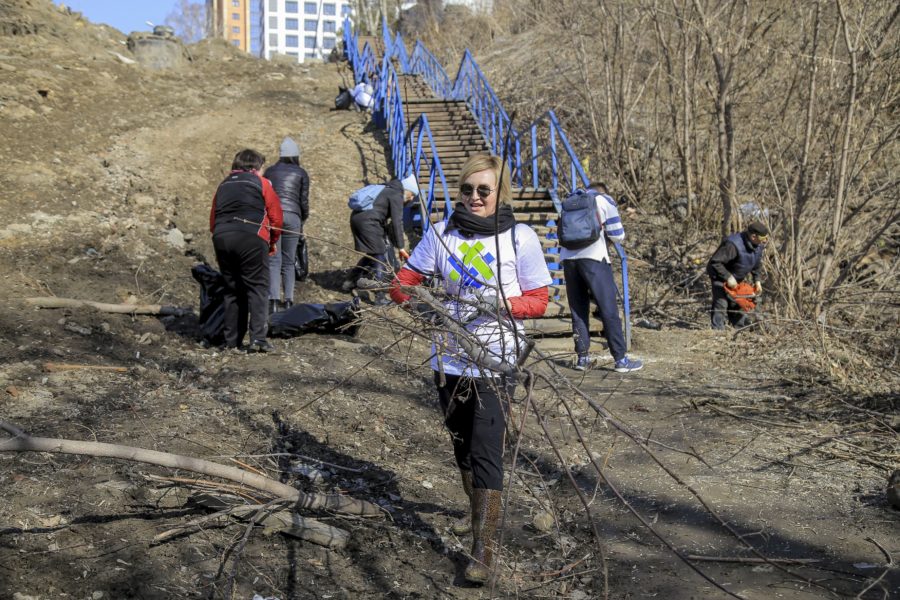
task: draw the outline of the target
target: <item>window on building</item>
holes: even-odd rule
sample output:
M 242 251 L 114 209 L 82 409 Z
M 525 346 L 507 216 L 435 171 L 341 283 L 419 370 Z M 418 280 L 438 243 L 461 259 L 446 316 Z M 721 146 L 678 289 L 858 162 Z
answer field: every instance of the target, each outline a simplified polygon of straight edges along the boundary
M 314 49 L 316 46 L 316 37 L 314 36 L 306 36 L 304 41 L 305 43 L 305 48 L 310 49 Z
M 287 18 L 285 22 L 285 29 L 295 31 L 299 29 L 299 23 L 298 19 L 291 18 Z
M 299 56 L 299 54 L 298 52 L 290 51 L 291 52 L 286 52 L 286 55 L 295 57 Z
M 299 37 L 295 35 L 286 35 L 285 38 L 285 46 L 289 48 L 295 48 L 299 47 Z
M 235 46 L 240 46 L 240 40 L 232 40 L 232 44 Z
M 336 29 L 336 21 L 331 21 L 325 20 L 327 21 L 323 21 L 323 32 L 328 33 L 335 33 Z
M 331 50 L 331 49 L 335 48 L 335 44 L 336 42 L 335 38 L 327 38 L 327 37 L 323 39 L 323 48 L 327 50 Z
M 242 29 L 238 26 L 233 26 L 232 29 L 232 33 L 237 34 L 239 34 L 241 30 Z
M 240 0 L 232 0 L 232 6 L 236 8 L 239 8 L 240 6 Z
M 316 56 L 316 55 L 315 51 L 308 51 L 305 53 L 305 57 L 308 58 L 315 58 Z
M 232 19 L 235 20 L 240 20 L 241 17 L 239 13 L 232 13 Z
M 318 6 L 316 2 L 304 2 L 304 14 L 317 14 L 318 10 Z
M 312 19 L 305 19 L 304 22 L 304 31 L 311 32 L 317 31 L 317 21 Z
M 332 3 L 324 3 L 323 6 L 323 14 L 328 16 L 332 16 L 336 15 L 336 5 Z
M 273 16 L 269 16 L 269 29 L 278 29 L 278 17 Z
M 341 15 L 346 17 L 347 16 L 352 12 L 352 8 L 350 4 L 346 4 L 341 7 Z
M 285 2 L 285 13 L 299 13 L 299 3 L 296 1 L 289 1 L 291 0 Z
M 275 33 L 270 33 L 269 36 L 269 46 L 272 47 L 277 47 L 278 45 L 278 35 Z
M 269 0 L 269 10 L 275 12 L 279 11 L 278 10 L 278 0 Z

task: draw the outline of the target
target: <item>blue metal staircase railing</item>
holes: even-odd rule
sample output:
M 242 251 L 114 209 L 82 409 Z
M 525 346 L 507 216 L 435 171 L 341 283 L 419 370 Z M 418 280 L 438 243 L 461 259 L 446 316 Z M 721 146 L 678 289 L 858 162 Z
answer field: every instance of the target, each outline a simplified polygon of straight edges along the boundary
M 372 50 L 367 43 L 361 53 L 358 49 L 358 37 L 352 30 L 352 25 L 347 18 L 344 23 L 344 38 L 345 54 L 353 69 L 356 81 L 376 82 L 375 108 L 376 120 L 388 129 L 396 177 L 401 177 L 409 173 L 418 173 L 426 137 L 431 149 L 428 190 L 425 194 L 428 211 L 432 210 L 435 186 L 439 178 L 445 200 L 445 217 L 451 213 L 452 202 L 427 119 L 423 114 L 408 130 L 397 73 L 392 60 L 397 60 L 403 72 L 421 76 L 437 97 L 448 100 L 465 100 L 492 152 L 499 156 L 507 155 L 513 181 L 522 188 L 528 183 L 534 188 L 546 188 L 559 212 L 560 198 L 579 187 L 586 187 L 590 182 L 555 113 L 550 109 L 519 132 L 511 123 L 511 119 L 469 50 L 465 51 L 453 82 L 436 58 L 418 39 L 411 56 L 407 55 L 405 44 L 399 32 L 392 38 L 386 20 L 382 19 L 382 35 L 386 51 L 379 69 Z M 626 340 L 629 347 L 631 342 L 630 308 L 627 257 L 621 244 L 613 243 L 620 258 L 623 286 L 622 295 L 625 318 Z M 428 215 L 423 215 L 423 230 L 431 224 Z M 502 146 L 508 130 L 509 141 L 505 153 Z M 409 142 L 415 138 L 415 151 Z M 555 219 L 546 224 L 555 227 Z M 522 159 L 523 147 L 528 154 Z

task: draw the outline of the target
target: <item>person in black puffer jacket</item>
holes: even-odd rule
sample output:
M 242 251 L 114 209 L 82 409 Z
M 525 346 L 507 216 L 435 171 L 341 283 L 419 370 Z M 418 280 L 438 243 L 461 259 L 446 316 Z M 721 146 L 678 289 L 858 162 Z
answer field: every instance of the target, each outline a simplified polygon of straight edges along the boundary
M 269 260 L 269 314 L 292 306 L 296 275 L 295 264 L 299 245 L 303 245 L 302 258 L 306 260 L 305 241 L 300 239 L 303 227 L 309 215 L 308 195 L 309 189 L 309 177 L 305 169 L 299 166 L 300 149 L 293 139 L 285 137 L 280 147 L 280 160 L 265 171 L 264 176 L 270 180 L 281 202 L 284 218 L 284 231 L 278 243 L 276 252 Z

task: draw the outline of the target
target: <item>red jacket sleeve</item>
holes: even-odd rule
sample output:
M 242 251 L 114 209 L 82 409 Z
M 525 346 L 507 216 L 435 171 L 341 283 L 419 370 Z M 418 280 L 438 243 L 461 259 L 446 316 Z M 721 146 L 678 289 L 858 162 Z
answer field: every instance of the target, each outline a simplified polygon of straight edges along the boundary
M 390 295 L 394 303 L 401 304 L 410 299 L 409 295 L 403 293 L 400 289 L 401 286 L 416 286 L 421 284 L 425 279 L 424 275 L 418 273 L 404 266 L 394 278 L 390 287 Z
M 280 236 L 283 225 L 283 213 L 280 200 L 270 181 L 264 177 L 260 176 L 263 187 L 263 193 L 264 197 L 269 230 L 269 240 L 270 244 L 276 243 Z
M 512 316 L 519 319 L 532 318 L 539 318 L 544 314 L 548 305 L 549 299 L 548 286 L 538 288 L 523 292 L 522 296 L 512 297 L 508 298 L 511 308 Z

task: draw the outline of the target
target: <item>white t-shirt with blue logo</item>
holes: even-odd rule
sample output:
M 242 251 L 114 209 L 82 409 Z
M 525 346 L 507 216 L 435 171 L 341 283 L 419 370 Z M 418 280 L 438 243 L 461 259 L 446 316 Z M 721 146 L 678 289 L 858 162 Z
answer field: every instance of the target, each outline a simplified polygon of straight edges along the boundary
M 547 286 L 552 282 L 540 241 L 534 231 L 526 225 L 517 224 L 514 237 L 512 229 L 498 235 L 499 247 L 493 235 L 466 237 L 455 228 L 446 233 L 446 223 L 440 222 L 434 225 L 416 247 L 407 263 L 408 267 L 421 274 L 440 278 L 448 298 L 444 299 L 444 306 L 456 321 L 465 321 L 477 310 L 455 298 L 476 299 L 476 290 L 486 288 L 493 289 L 498 296 L 497 256 L 500 260 L 499 278 L 507 298 L 520 296 L 523 292 Z M 494 318 L 482 314 L 466 325 L 466 329 L 474 334 L 494 358 L 504 357 L 506 363 L 514 364 L 516 356 L 516 343 L 511 324 L 499 322 Z M 438 360 L 442 361 L 442 368 L 445 373 L 470 377 L 491 376 L 492 372 L 481 372 L 458 345 L 454 335 L 443 333 L 435 339 L 431 368 L 439 371 Z M 522 323 L 516 319 L 516 327 L 521 333 Z

